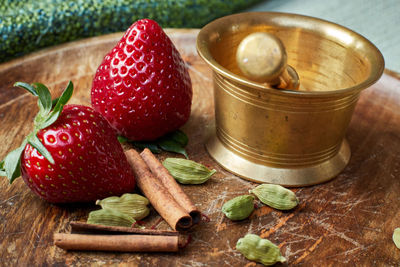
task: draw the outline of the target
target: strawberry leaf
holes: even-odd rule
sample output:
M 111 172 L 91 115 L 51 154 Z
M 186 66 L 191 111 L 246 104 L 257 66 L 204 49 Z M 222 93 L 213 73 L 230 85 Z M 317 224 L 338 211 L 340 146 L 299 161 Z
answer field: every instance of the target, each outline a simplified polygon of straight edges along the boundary
M 21 82 L 17 82 L 13 85 L 25 89 L 35 96 L 39 96 L 38 104 L 40 109 L 34 120 L 34 129 L 23 142 L 20 147 L 14 150 L 7 155 L 4 160 L 0 162 L 0 176 L 7 176 L 11 184 L 17 177 L 21 175 L 20 171 L 21 165 L 21 155 L 27 143 L 28 143 L 47 159 L 52 164 L 54 164 L 54 159 L 50 153 L 37 137 L 38 130 L 43 129 L 49 126 L 57 120 L 63 109 L 63 107 L 71 97 L 73 92 L 73 87 L 72 82 L 69 82 L 67 87 L 59 98 L 54 100 L 51 99 L 51 95 L 49 89 L 44 85 L 40 83 L 35 83 L 31 85 Z
M 52 164 L 54 164 L 55 163 L 53 158 L 50 153 L 46 148 L 41 142 L 36 135 L 37 134 L 32 134 L 28 136 L 28 143 L 33 147 L 41 154 Z
M 162 149 L 169 152 L 173 152 L 181 154 L 188 158 L 185 148 L 188 142 L 188 138 L 186 134 L 183 132 L 179 130 L 177 130 L 162 137 L 157 140 L 157 143 L 160 147 Z
M 0 176 L 7 176 L 4 168 L 4 160 L 0 162 Z
M 168 139 L 172 140 L 177 143 L 184 147 L 188 144 L 188 138 L 186 134 L 180 130 L 176 130 L 178 131 L 175 131 L 166 135 L 163 139 Z
M 161 148 L 162 149 L 166 151 L 178 153 L 184 155 L 187 159 L 188 157 L 188 156 L 184 147 L 179 143 L 172 139 L 167 139 L 163 138 L 162 140 L 158 141 L 158 144 Z
M 71 81 L 70 80 L 66 88 L 63 92 L 61 96 L 59 97 L 57 102 L 54 108 L 55 109 L 56 109 L 60 107 L 65 105 L 70 99 L 73 93 L 73 85 Z
M 20 158 L 23 150 L 24 150 L 26 144 L 25 140 L 22 145 L 18 148 L 10 152 L 5 158 L 3 162 L 1 170 L 2 174 L 5 173 L 10 183 L 11 184 L 15 179 L 16 178 L 20 176 Z
M 153 153 L 157 154 L 161 152 L 161 150 L 158 146 L 157 143 L 146 142 L 142 141 L 133 141 L 123 136 L 117 136 L 118 141 L 122 144 L 125 143 L 130 143 L 133 145 L 137 148 L 142 149 L 148 148 Z
M 38 96 L 38 95 L 35 88 L 31 85 L 23 82 L 17 82 L 12 86 L 16 87 L 20 87 L 30 92 L 32 95 L 37 96 Z
M 36 87 L 36 91 L 38 95 L 39 99 L 39 103 L 40 111 L 43 115 L 43 116 L 47 115 L 50 111 L 52 106 L 52 101 L 50 92 L 48 88 L 44 85 L 40 83 L 34 83 L 34 84 Z
M 52 108 L 54 108 L 57 103 L 59 99 L 60 98 L 56 98 L 52 100 Z
M 127 138 L 122 136 L 118 136 L 119 143 L 124 143 L 128 142 L 132 144 L 136 147 L 140 149 L 148 148 L 148 149 L 157 154 L 161 152 L 161 149 L 165 151 L 177 153 L 181 154 L 188 158 L 187 151 L 186 153 L 185 147 L 188 143 L 188 138 L 186 134 L 180 130 L 178 130 L 161 137 L 157 140 L 151 141 L 132 141 Z
M 148 142 L 141 142 L 135 141 L 131 143 L 136 147 L 140 149 L 144 149 L 147 148 L 153 153 L 157 154 L 161 152 L 161 150 L 158 146 L 157 144 Z
M 123 136 L 117 136 L 118 141 L 122 144 L 122 143 L 126 143 L 129 142 L 129 139 Z
M 53 110 L 41 126 L 40 129 L 46 128 L 52 124 L 57 120 L 63 109 L 64 105 L 68 102 L 72 95 L 73 91 L 73 85 L 71 81 L 67 84 L 67 88 L 63 91 L 62 95 L 58 98 L 58 100 L 53 109 Z

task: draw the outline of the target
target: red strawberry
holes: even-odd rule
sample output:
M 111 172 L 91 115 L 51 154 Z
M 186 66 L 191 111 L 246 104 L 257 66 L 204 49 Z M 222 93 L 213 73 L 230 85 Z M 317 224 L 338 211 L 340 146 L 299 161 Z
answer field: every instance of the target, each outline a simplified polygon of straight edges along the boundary
M 116 46 L 105 56 L 94 77 L 91 93 L 91 102 L 94 109 L 101 113 L 117 130 L 120 134 L 132 140 L 152 140 L 177 129 L 188 120 L 191 108 L 192 90 L 190 78 L 185 63 L 169 38 L 155 21 L 147 19 L 143 19 L 136 22 L 129 28 Z
M 35 131 L 29 135 L 20 147 L 9 154 L 1 164 L 2 174 L 8 176 L 11 183 L 19 174 L 19 167 L 24 180 L 31 190 L 44 199 L 54 203 L 91 201 L 113 195 L 118 195 L 134 190 L 135 180 L 122 148 L 116 137 L 116 132 L 100 114 L 89 107 L 78 105 L 67 105 L 63 107 L 72 94 L 72 83 L 70 83 L 53 109 L 50 93 L 44 85 L 35 84 L 36 87 L 21 83 L 16 84 L 40 96 L 39 104 L 40 110 L 35 119 Z

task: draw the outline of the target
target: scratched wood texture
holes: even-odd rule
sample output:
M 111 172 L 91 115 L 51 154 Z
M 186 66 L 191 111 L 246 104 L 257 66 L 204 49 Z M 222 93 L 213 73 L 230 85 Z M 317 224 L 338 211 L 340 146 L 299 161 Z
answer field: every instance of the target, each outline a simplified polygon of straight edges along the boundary
M 400 259 L 400 250 L 395 247 L 391 238 L 393 229 L 400 226 L 400 79 L 387 71 L 378 83 L 362 93 L 347 135 L 352 151 L 352 157 L 348 166 L 336 179 L 324 184 L 295 190 L 301 203 L 294 211 L 280 212 L 264 206 L 256 210 L 248 220 L 233 222 L 225 218 L 220 210 L 223 203 L 234 197 L 248 192 L 255 184 L 243 180 L 222 169 L 208 155 L 203 146 L 213 127 L 213 106 L 211 72 L 195 52 L 195 40 L 198 30 L 169 30 L 168 32 L 188 64 L 194 87 L 193 110 L 190 120 L 183 128 L 190 140 L 187 150 L 191 159 L 212 167 L 219 171 L 204 185 L 183 186 L 185 190 L 204 213 L 212 219 L 209 223 L 203 222 L 191 232 L 193 239 L 189 246 L 178 253 L 113 253 L 91 252 L 66 252 L 54 246 L 52 238 L 54 232 L 68 232 L 68 222 L 75 220 L 85 220 L 89 211 L 97 208 L 92 204 L 54 205 L 44 202 L 30 191 L 20 178 L 10 186 L 5 178 L 0 179 L 0 265 L 5 266 L 95 266 L 99 265 L 128 266 L 256 266 L 235 250 L 236 241 L 247 233 L 257 234 L 279 245 L 290 266 L 398 266 Z M 15 81 L 40 82 L 47 84 L 57 95 L 70 79 L 75 84 L 76 90 L 71 102 L 89 105 L 89 94 L 93 75 L 102 58 L 123 34 L 119 33 L 80 41 L 48 49 L 17 60 L 0 65 L 0 136 L 2 143 L 0 150 L 1 158 L 18 145 L 31 127 L 34 114 L 37 110 L 35 98 L 11 86 Z M 159 216 L 153 211 L 150 218 L 144 220 L 149 227 Z M 162 229 L 169 229 L 164 222 L 158 226 Z M 171 156 L 165 153 L 159 157 Z

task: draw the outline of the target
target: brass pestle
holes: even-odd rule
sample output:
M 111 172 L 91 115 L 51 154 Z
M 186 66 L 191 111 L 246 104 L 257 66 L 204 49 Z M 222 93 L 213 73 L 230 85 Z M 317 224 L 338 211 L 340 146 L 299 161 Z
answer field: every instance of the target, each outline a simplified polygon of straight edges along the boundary
M 266 83 L 269 87 L 283 89 L 295 90 L 299 89 L 299 77 L 296 71 L 291 66 L 287 65 L 287 57 L 286 50 L 281 40 L 275 36 L 275 35 L 263 32 L 257 32 L 250 34 L 242 40 L 237 49 L 236 56 L 237 65 L 244 75 L 251 80 L 261 83 Z

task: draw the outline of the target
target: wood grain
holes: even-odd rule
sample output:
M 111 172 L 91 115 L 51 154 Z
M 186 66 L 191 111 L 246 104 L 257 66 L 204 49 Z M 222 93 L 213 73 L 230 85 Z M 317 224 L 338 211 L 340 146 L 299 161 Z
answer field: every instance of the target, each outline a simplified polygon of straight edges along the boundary
M 189 67 L 194 89 L 193 111 L 190 120 L 182 129 L 189 135 L 188 153 L 191 159 L 216 169 L 217 173 L 204 185 L 183 186 L 184 190 L 211 220 L 207 223 L 203 222 L 192 231 L 193 242 L 176 254 L 152 253 L 66 252 L 54 246 L 52 238 L 54 232 L 66 232 L 69 221 L 85 220 L 89 211 L 96 209 L 95 204 L 52 205 L 41 200 L 28 190 L 22 179 L 17 179 L 10 187 L 6 178 L 0 179 L 0 266 L 33 266 L 53 265 L 60 266 L 89 265 L 172 266 L 256 266 L 235 250 L 236 241 L 247 233 L 258 234 L 279 245 L 290 266 L 397 266 L 400 261 L 400 252 L 390 239 L 395 228 L 400 226 L 400 97 L 400 79 L 385 73 L 379 82 L 362 93 L 347 135 L 352 151 L 352 157 L 348 166 L 336 179 L 321 185 L 296 189 L 296 193 L 301 203 L 294 211 L 280 212 L 264 206 L 256 210 L 247 221 L 233 222 L 225 218 L 220 210 L 225 201 L 247 192 L 256 185 L 241 179 L 222 169 L 209 157 L 204 148 L 204 143 L 214 127 L 213 100 L 211 73 L 207 66 L 197 55 L 195 49 L 196 30 L 170 30 L 169 33 Z M 92 77 L 103 56 L 118 40 L 123 34 L 119 33 L 71 43 L 49 49 L 0 65 L 0 136 L 3 141 L 0 151 L 1 158 L 20 143 L 31 127 L 34 114 L 37 110 L 35 98 L 11 86 L 15 81 L 40 82 L 47 84 L 57 94 L 72 79 L 76 89 L 72 102 L 88 105 Z M 149 228 L 159 217 L 153 210 L 151 216 L 144 221 Z M 164 221 L 159 225 L 159 229 L 170 229 Z M 173 154 L 164 153 L 160 155 L 162 159 Z

